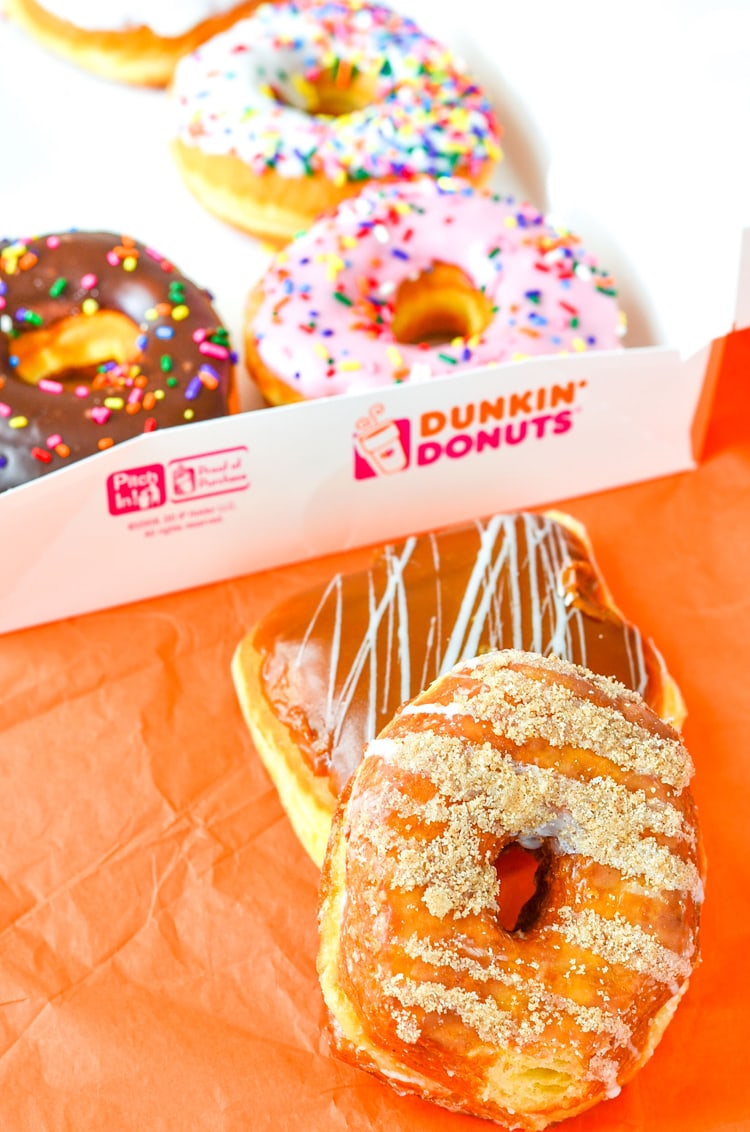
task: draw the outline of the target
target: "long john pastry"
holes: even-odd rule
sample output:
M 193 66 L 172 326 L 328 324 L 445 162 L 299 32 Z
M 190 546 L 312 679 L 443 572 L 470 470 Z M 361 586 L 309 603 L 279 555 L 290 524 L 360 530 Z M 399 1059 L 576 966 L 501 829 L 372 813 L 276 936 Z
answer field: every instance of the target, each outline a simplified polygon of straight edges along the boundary
M 559 656 L 616 679 L 643 696 L 658 715 L 679 727 L 685 715 L 681 696 L 658 651 L 620 614 L 595 563 L 585 528 L 567 514 L 516 513 L 496 516 L 460 528 L 414 537 L 375 552 L 368 570 L 335 575 L 328 583 L 295 596 L 270 611 L 241 641 L 233 659 L 233 678 L 247 725 L 300 841 L 317 865 L 322 862 L 337 799 L 362 758 L 363 749 L 403 704 L 460 660 L 494 649 L 510 647 Z

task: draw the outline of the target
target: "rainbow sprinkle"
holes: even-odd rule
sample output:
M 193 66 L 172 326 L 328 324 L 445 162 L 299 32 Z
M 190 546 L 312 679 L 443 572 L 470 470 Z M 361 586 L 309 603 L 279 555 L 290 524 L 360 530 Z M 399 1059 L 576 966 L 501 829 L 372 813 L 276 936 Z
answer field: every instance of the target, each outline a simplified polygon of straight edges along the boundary
M 457 67 L 447 50 L 421 32 L 415 23 L 382 4 L 350 0 L 297 0 L 293 3 L 263 4 L 253 15 L 213 38 L 179 63 L 173 86 L 177 133 L 180 140 L 209 154 L 237 154 L 257 176 L 270 169 L 289 179 L 321 174 L 337 184 L 371 178 L 462 174 L 475 178 L 500 158 L 499 129 L 488 101 L 474 81 Z M 318 113 L 317 88 L 322 81 L 352 96 L 353 111 L 336 114 Z
M 625 317 L 617 308 L 615 284 L 583 247 L 577 235 L 553 225 L 531 204 L 482 192 L 460 179 L 424 179 L 380 187 L 372 186 L 324 216 L 277 255 L 258 287 L 259 303 L 253 326 L 255 349 L 263 365 L 306 399 L 387 386 L 394 382 L 417 381 L 467 368 L 539 355 L 619 348 L 625 329 Z M 437 261 L 455 268 L 484 313 L 483 328 L 445 332 L 445 341 L 435 341 L 437 327 L 429 342 L 399 339 L 397 313 L 409 305 L 400 288 L 433 271 Z
M 227 413 L 226 397 L 231 369 L 237 359 L 206 293 L 179 275 L 172 263 L 130 237 L 98 232 L 74 231 L 52 236 L 0 242 L 0 296 L 3 300 L 0 322 L 0 492 L 143 432 L 193 419 L 205 419 Z M 123 344 L 120 349 L 129 356 L 76 367 L 75 356 L 51 355 L 66 370 L 56 373 L 24 372 L 24 366 L 36 358 L 33 340 L 26 337 L 68 319 L 90 318 L 89 339 L 95 346 L 99 313 L 110 311 L 125 317 L 132 327 L 133 345 Z M 102 335 L 101 350 L 110 349 L 110 335 Z M 207 368 L 205 353 L 211 353 L 213 365 Z

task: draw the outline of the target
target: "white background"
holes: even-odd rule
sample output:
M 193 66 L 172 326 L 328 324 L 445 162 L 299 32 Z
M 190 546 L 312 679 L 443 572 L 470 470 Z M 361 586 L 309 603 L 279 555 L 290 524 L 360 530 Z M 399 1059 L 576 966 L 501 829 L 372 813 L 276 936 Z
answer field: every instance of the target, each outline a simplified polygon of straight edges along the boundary
M 630 323 L 627 345 L 669 345 L 688 355 L 730 328 L 733 319 L 742 229 L 750 226 L 750 0 L 721 4 L 706 0 L 635 0 L 627 4 L 605 0 L 539 0 L 535 3 L 501 3 L 497 0 L 399 0 L 394 4 L 455 50 L 485 86 L 505 129 L 505 160 L 495 176 L 495 188 L 519 193 L 577 232 L 617 280 Z M 167 93 L 116 85 L 90 75 L 44 52 L 19 30 L 0 19 L 0 236 L 13 237 L 74 227 L 121 230 L 155 246 L 215 296 L 217 307 L 239 347 L 245 297 L 270 258 L 257 242 L 208 215 L 183 186 L 169 153 L 170 107 Z M 257 403 L 247 387 L 242 400 L 247 408 Z

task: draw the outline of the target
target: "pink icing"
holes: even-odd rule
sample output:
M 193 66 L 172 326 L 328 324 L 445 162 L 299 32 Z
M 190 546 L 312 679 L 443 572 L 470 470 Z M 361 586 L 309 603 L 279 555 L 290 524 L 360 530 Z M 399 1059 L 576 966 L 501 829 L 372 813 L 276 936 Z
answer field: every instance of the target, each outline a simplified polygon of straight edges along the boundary
M 532 205 L 484 193 L 459 180 L 441 178 L 368 189 L 320 219 L 276 257 L 261 283 L 264 297 L 251 326 L 262 361 L 305 399 L 386 386 L 396 381 L 421 380 L 467 368 L 539 355 L 619 348 L 625 329 L 612 281 L 573 234 L 551 225 Z M 439 345 L 407 344 L 396 341 L 392 328 L 394 300 L 401 283 L 429 269 L 438 260 L 458 266 L 490 300 L 495 310 L 489 326 L 478 338 L 459 338 Z

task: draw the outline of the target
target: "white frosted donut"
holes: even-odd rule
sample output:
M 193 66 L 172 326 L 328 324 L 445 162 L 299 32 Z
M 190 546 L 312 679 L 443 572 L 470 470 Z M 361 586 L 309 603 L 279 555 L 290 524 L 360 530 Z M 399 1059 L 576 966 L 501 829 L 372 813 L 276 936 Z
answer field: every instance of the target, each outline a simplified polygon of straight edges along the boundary
M 254 9 L 259 0 L 5 0 L 8 14 L 51 50 L 84 68 L 107 78 L 144 85 L 164 86 L 170 81 L 177 59 L 211 36 Z
M 425 173 L 436 176 L 457 173 L 480 183 L 486 179 L 500 155 L 497 128 L 490 106 L 475 82 L 454 62 L 446 49 L 427 36 L 411 21 L 383 4 L 357 0 L 299 0 L 289 3 L 267 4 L 181 61 L 175 75 L 176 157 L 189 185 L 209 208 L 242 227 L 280 241 L 291 237 L 324 209 L 357 192 L 364 180 L 394 180 Z
M 314 398 L 350 391 L 379 389 L 401 381 L 420 380 L 465 368 L 547 354 L 619 348 L 626 327 L 613 282 L 571 232 L 551 224 L 533 205 L 479 191 L 460 179 L 423 180 L 370 188 L 322 218 L 278 255 L 250 298 L 247 321 L 247 361 L 252 376 L 271 403 Z

